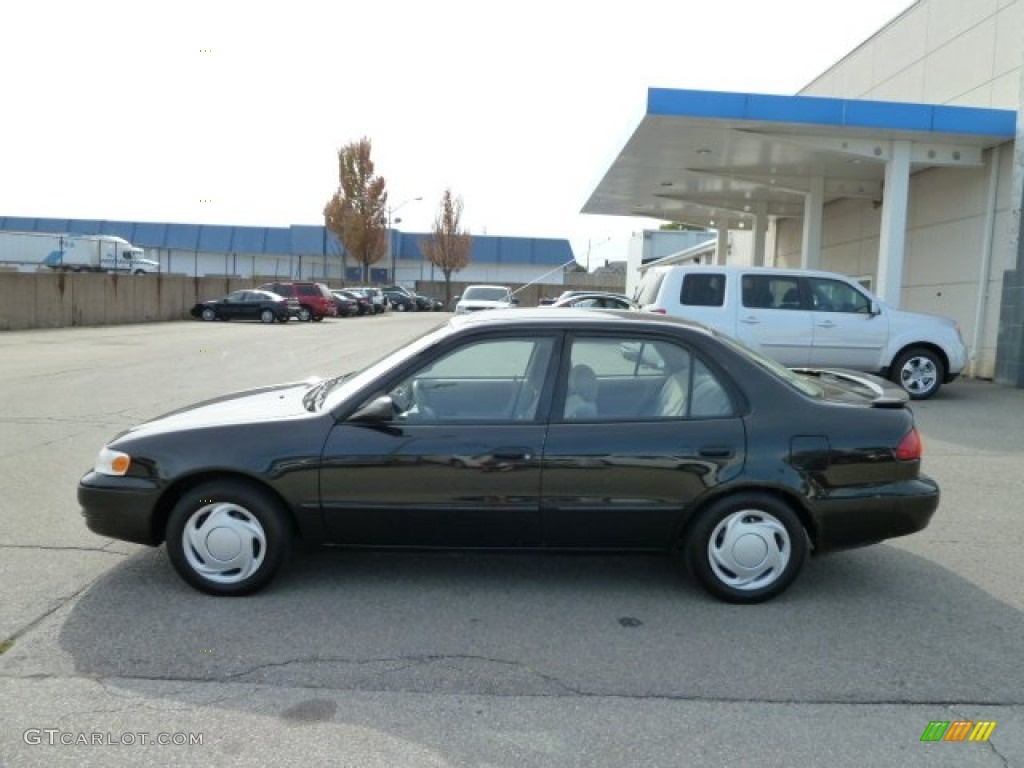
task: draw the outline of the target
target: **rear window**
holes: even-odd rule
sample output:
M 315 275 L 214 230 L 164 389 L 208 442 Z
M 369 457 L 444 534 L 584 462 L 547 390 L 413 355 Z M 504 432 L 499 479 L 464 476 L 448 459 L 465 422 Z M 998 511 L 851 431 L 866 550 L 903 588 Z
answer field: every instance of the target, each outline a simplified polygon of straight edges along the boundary
M 639 287 L 635 298 L 636 302 L 642 306 L 650 305 L 656 302 L 662 282 L 664 281 L 665 273 L 661 272 L 655 273 L 648 273 L 643 279 Z
M 724 274 L 685 274 L 680 293 L 680 304 L 691 306 L 724 306 L 725 284 L 726 279 Z

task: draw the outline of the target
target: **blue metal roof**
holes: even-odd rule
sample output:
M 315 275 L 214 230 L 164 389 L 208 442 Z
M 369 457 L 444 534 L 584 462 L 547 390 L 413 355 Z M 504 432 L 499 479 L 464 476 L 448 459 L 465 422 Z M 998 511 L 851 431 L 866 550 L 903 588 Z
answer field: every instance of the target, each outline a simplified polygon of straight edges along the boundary
M 225 252 L 286 255 L 341 254 L 341 246 L 337 239 L 322 226 L 296 225 L 289 227 L 263 227 L 44 218 L 0 217 L 0 230 L 13 231 L 117 235 L 140 247 L 213 252 Z M 573 254 L 568 240 L 555 239 L 488 236 L 473 236 L 472 261 L 484 263 L 510 263 L 557 266 L 572 260 Z M 419 244 L 429 233 L 399 233 L 394 237 L 397 258 L 423 259 Z
M 995 136 L 1009 139 L 1015 135 L 1017 113 L 1013 110 L 867 100 L 650 88 L 648 92 L 647 112 L 651 115 L 770 122 L 856 128 Z

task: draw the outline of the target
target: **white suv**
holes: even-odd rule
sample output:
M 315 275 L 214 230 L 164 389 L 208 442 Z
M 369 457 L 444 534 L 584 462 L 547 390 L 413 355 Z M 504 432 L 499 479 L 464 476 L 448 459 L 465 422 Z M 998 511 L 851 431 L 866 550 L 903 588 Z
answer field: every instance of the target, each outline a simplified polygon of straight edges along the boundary
M 456 297 L 457 303 L 455 309 L 455 314 L 463 314 L 479 310 L 502 308 L 509 308 L 518 304 L 518 300 L 513 298 L 509 287 L 496 285 L 472 285 L 467 287 L 461 295 Z
M 637 290 L 636 301 L 644 310 L 689 318 L 726 333 L 790 367 L 845 368 L 881 374 L 900 384 L 914 400 L 933 396 L 943 383 L 954 381 L 967 363 L 967 350 L 956 322 L 949 318 L 900 310 L 886 305 L 852 279 L 839 274 L 819 271 L 727 266 L 674 266 L 649 268 Z

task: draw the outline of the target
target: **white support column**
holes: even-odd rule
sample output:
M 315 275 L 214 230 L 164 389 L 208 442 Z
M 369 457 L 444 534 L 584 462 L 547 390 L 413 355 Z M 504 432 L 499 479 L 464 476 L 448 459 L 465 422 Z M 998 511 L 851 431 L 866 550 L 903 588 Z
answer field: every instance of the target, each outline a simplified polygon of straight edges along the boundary
M 754 266 L 765 266 L 765 247 L 767 224 L 767 202 L 757 202 L 754 206 L 753 249 L 753 262 Z
M 825 180 L 822 175 L 811 179 L 810 188 L 804 199 L 804 208 L 803 231 L 801 259 L 801 269 L 820 269 Z
M 727 227 L 720 227 L 717 232 L 717 242 L 714 263 L 718 265 L 725 265 L 728 261 L 729 251 L 728 253 L 729 243 L 729 231 Z
M 900 306 L 902 284 L 908 207 L 911 142 L 906 140 L 892 141 L 891 159 L 886 163 L 880 231 L 880 245 L 878 259 L 878 280 L 877 293 L 882 300 L 895 307 Z

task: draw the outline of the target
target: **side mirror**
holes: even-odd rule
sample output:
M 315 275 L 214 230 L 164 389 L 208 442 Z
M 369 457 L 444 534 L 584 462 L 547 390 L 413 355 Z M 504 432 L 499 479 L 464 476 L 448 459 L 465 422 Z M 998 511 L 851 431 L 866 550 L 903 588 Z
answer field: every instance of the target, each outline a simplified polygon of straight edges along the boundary
M 520 300 L 518 298 L 512 297 L 510 301 L 510 302 L 513 306 L 517 306 L 520 304 Z
M 457 302 L 461 299 L 461 295 L 455 295 L 452 300 L 453 302 Z
M 872 299 L 869 311 L 872 316 L 876 316 L 882 313 L 878 302 Z
M 395 415 L 395 409 L 393 401 L 391 397 L 387 395 L 382 395 L 372 399 L 369 403 L 365 404 L 349 417 L 348 421 L 360 423 L 376 423 L 387 422 L 393 420 Z

